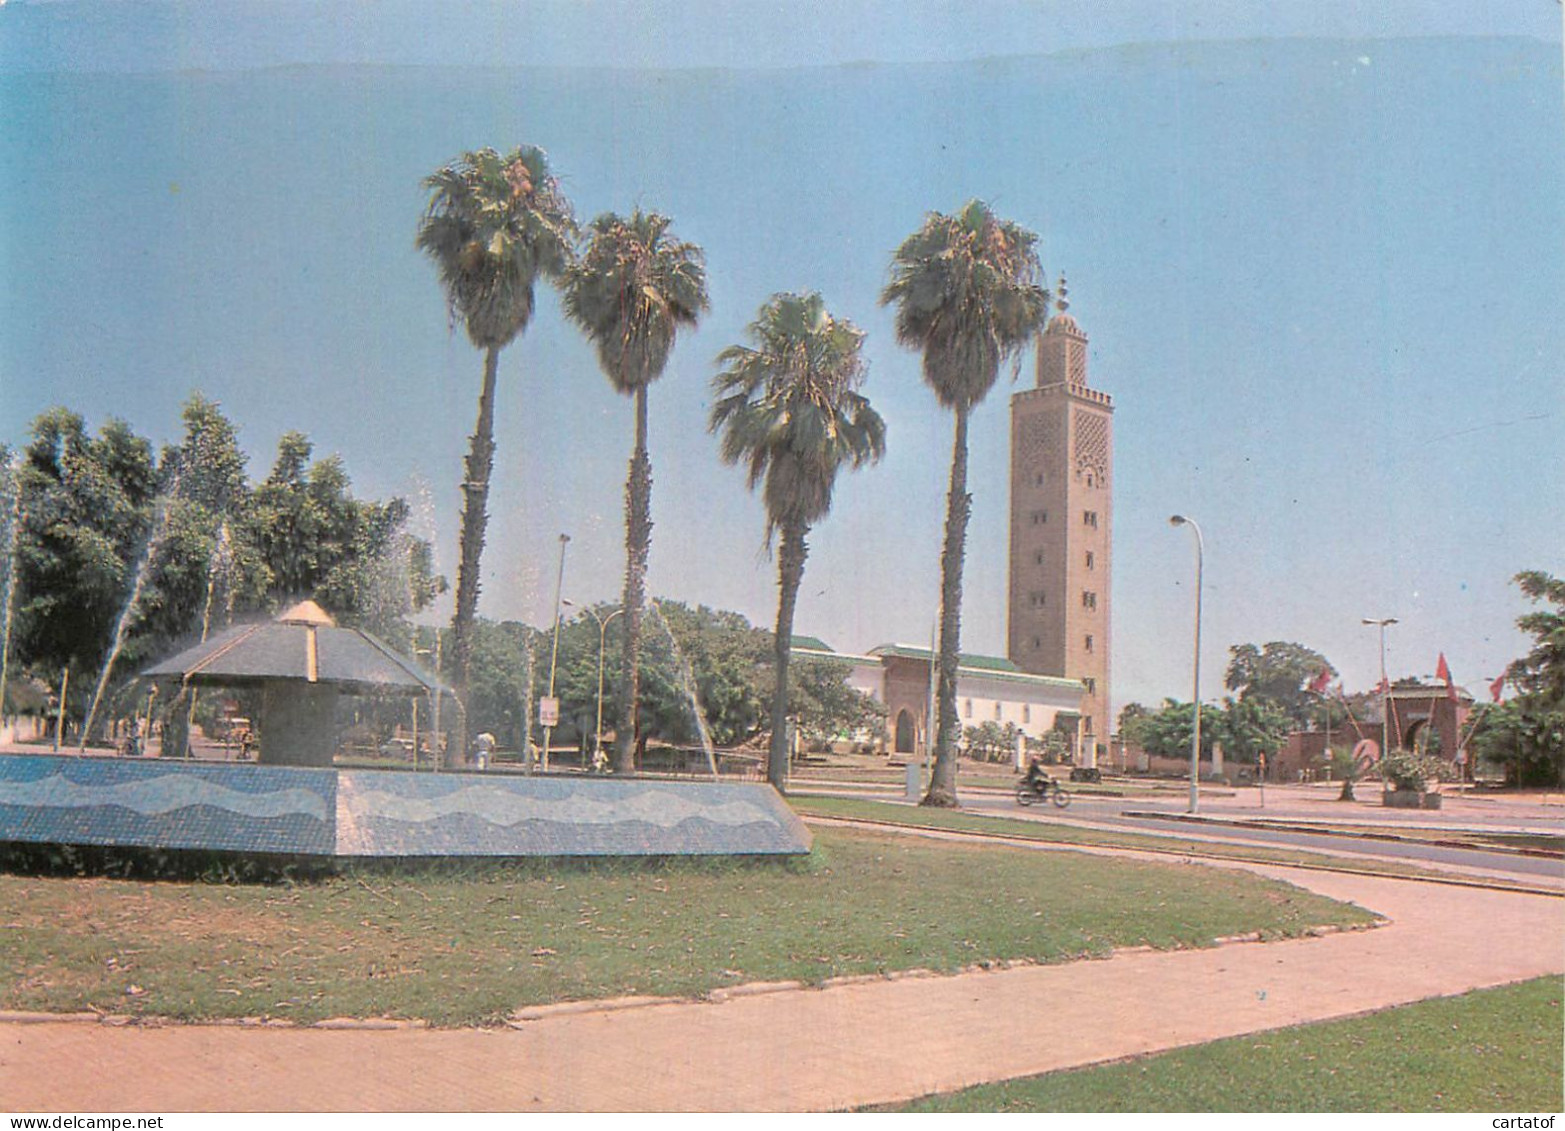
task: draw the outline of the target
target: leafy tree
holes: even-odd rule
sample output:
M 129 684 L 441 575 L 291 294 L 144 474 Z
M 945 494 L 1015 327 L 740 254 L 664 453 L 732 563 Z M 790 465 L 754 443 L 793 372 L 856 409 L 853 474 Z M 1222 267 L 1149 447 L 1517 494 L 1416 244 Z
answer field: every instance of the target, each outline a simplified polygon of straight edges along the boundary
M 691 665 L 698 699 L 715 745 L 727 747 L 743 743 L 765 732 L 773 685 L 771 632 L 753 626 L 740 614 L 661 600 L 660 613 Z M 479 618 L 469 716 L 471 728 L 496 732 L 507 744 L 521 741 L 518 725 L 524 693 L 527 649 L 532 649 L 537 695 L 543 694 L 550 661 L 551 635 L 510 621 L 499 626 Z M 874 701 L 846 684 L 850 666 L 843 661 L 811 660 L 796 664 L 789 708 L 806 736 L 823 741 L 877 725 L 884 713 Z M 589 753 L 597 706 L 599 625 L 586 610 L 562 622 L 556 675 L 561 721 L 554 735 L 561 742 L 579 741 Z M 641 721 L 640 747 L 652 741 L 694 746 L 699 739 L 680 670 L 667 634 L 660 627 L 650 632 L 644 645 L 638 716 Z M 623 645 L 623 617 L 613 616 L 603 641 L 608 655 Z M 605 697 L 613 695 L 615 672 L 605 670 Z M 592 610 L 606 620 L 617 610 L 601 604 Z M 605 735 L 610 739 L 612 720 L 605 713 Z
M 1492 765 L 1503 767 L 1509 784 L 1522 786 L 1552 785 L 1560 781 L 1561 763 L 1565 756 L 1565 713 L 1528 710 L 1518 698 L 1486 708 L 1476 726 L 1471 741 L 1471 747 L 1478 758 Z
M 885 447 L 885 424 L 859 390 L 866 370 L 860 354 L 864 335 L 850 322 L 833 318 L 818 293 L 772 295 L 746 331 L 753 345 L 734 345 L 719 353 L 709 428 L 722 433 L 721 454 L 725 463 L 745 465 L 750 489 L 760 486 L 767 515 L 766 544 L 778 532 L 779 601 L 774 639 L 775 688 L 772 705 L 768 779 L 779 791 L 786 786 L 788 761 L 787 724 L 790 698 L 788 672 L 795 609 L 808 551 L 806 536 L 829 513 L 836 475 L 843 466 L 855 468 L 880 459 Z
M 673 643 L 690 664 L 699 702 L 714 743 L 725 746 L 741 743 L 760 733 L 766 725 L 767 704 L 764 669 L 771 652 L 770 634 L 753 626 L 740 614 L 664 600 L 657 603 L 661 617 L 670 632 L 652 634 L 646 643 L 655 694 L 644 695 L 641 708 L 649 714 L 651 735 L 689 744 L 699 739 Z
M 1213 739 L 1222 745 L 1225 755 L 1240 763 L 1256 765 L 1263 753 L 1271 760 L 1283 746 L 1292 727 L 1291 720 L 1281 707 L 1275 703 L 1257 696 L 1247 700 L 1228 698 L 1221 710 L 1212 712 Z M 1208 709 L 1203 709 L 1203 738 L 1208 730 L 1205 720 Z
M 1337 673 L 1322 654 L 1297 643 L 1274 641 L 1257 648 L 1253 643 L 1230 648 L 1231 659 L 1224 684 L 1228 690 L 1238 692 L 1240 702 L 1260 701 L 1271 704 L 1283 712 L 1297 728 L 1304 729 L 1322 718 L 1321 698 L 1310 692 L 1309 686 L 1324 672 L 1333 678 Z
M 1033 233 L 995 216 L 985 204 L 974 199 L 955 215 L 930 213 L 920 229 L 905 240 L 892 257 L 891 280 L 881 295 L 882 305 L 896 305 L 895 328 L 898 342 L 923 353 L 922 374 L 941 404 L 954 412 L 955 430 L 941 569 L 941 616 L 937 695 L 936 759 L 924 805 L 955 807 L 956 745 L 961 726 L 956 703 L 963 565 L 971 499 L 966 488 L 969 414 L 994 385 L 1001 361 L 1019 356 L 1042 328 L 1048 311 L 1049 295 L 1037 282 L 1041 274 Z
M 1518 627 L 1533 637 L 1534 644 L 1528 654 L 1510 663 L 1504 676 L 1519 693 L 1512 699 L 1484 711 L 1475 727 L 1472 744 L 1479 758 L 1505 768 L 1508 780 L 1517 785 L 1565 785 L 1565 582 L 1542 571 L 1523 571 L 1513 578 L 1526 596 L 1541 607 L 1518 618 Z
M 1515 581 L 1529 599 L 1545 607 L 1518 617 L 1517 626 L 1533 637 L 1535 643 L 1529 653 L 1509 666 L 1506 674 L 1531 707 L 1548 711 L 1565 709 L 1565 579 L 1558 579 L 1542 571 L 1525 571 L 1516 575 Z
M 495 622 L 480 617 L 475 623 L 474 644 L 466 710 L 469 731 L 493 733 L 502 745 L 522 750 L 527 720 L 524 715 L 527 650 L 535 645 L 539 635 L 534 629 L 515 621 Z M 533 670 L 546 670 L 548 655 L 544 650 L 541 665 Z
M 401 618 L 429 601 L 444 583 L 429 570 L 429 547 L 402 530 L 405 504 L 355 501 L 339 460 L 309 464 L 310 442 L 298 433 L 284 437 L 272 476 L 256 490 L 247 483 L 235 429 L 215 403 L 196 395 L 184 407 L 185 435 L 154 462 L 151 445 L 117 420 L 90 437 L 80 416 L 60 407 L 34 421 L 33 439 L 17 467 L 16 622 L 11 651 L 15 667 L 57 685 L 66 668 L 72 670 L 70 714 L 83 713 L 116 638 L 121 646 L 104 688 L 108 703 L 128 685 L 138 669 L 230 617 L 274 608 L 289 596 L 316 594 L 340 618 L 397 636 Z M 398 557 L 405 553 L 407 579 L 396 607 L 375 601 L 370 576 Z
M 1007 722 L 1003 725 L 992 720 L 986 720 L 978 725 L 966 728 L 964 734 L 965 745 L 970 756 L 974 759 L 989 762 L 1004 762 L 1012 759 L 1021 733 L 1015 724 Z
M 788 715 L 797 720 L 800 731 L 806 740 L 816 743 L 826 743 L 836 739 L 856 737 L 866 732 L 883 734 L 886 709 L 876 699 L 859 691 L 847 682 L 852 666 L 845 661 L 814 657 L 791 663 L 788 676 Z
M 1169 698 L 1157 709 L 1135 717 L 1130 733 L 1149 754 L 1172 758 L 1188 757 L 1190 751 L 1194 713 L 1190 702 L 1181 702 Z M 1201 758 L 1210 758 L 1213 744 L 1216 739 L 1215 711 L 1212 707 L 1202 706 Z
M 384 503 L 356 500 L 342 459 L 334 455 L 311 462 L 312 444 L 302 433 L 288 432 L 279 441 L 277 459 L 267 479 L 256 487 L 240 524 L 241 540 L 253 552 L 257 572 L 243 603 L 273 609 L 304 597 L 312 597 L 343 623 L 363 627 L 405 646 L 411 634 L 404 618 L 427 605 L 445 586 L 444 579 L 433 576 L 429 544 L 406 534 L 407 503 L 398 497 Z
M 262 566 L 254 552 L 235 553 L 238 543 L 234 535 L 249 506 L 250 490 L 246 477 L 246 458 L 238 444 L 237 431 L 215 402 L 195 392 L 182 409 L 185 432 L 179 444 L 165 449 L 161 461 L 167 508 L 152 567 L 151 583 L 144 589 L 137 612 L 136 636 L 129 658 L 134 662 L 164 654 L 206 621 L 210 629 L 212 605 L 220 609 L 219 627 L 241 602 L 241 592 L 253 593 Z
M 134 434 L 127 423 L 111 418 L 94 437 L 88 434 L 81 415 L 55 407 L 35 419 L 15 482 L 20 498 L 12 645 L 22 667 L 58 686 L 64 672 L 73 671 L 71 714 L 84 713 L 92 682 L 102 666 L 150 536 L 160 479 L 150 442 Z
M 499 352 L 525 330 L 533 314 L 535 282 L 562 278 L 570 262 L 577 232 L 573 214 L 541 149 L 523 146 L 503 157 L 491 148 L 468 152 L 424 179 L 430 198 L 416 237 L 416 246 L 434 261 L 453 325 L 461 320 L 472 344 L 485 353 L 477 421 L 466 460 L 458 574 L 453 627 L 453 682 L 459 698 L 465 699 L 470 670 L 494 447 L 494 402 Z M 459 736 L 458 752 L 466 746 L 465 734 Z
M 1151 715 L 1152 711 L 1138 702 L 1132 702 L 1123 707 L 1118 717 L 1117 728 L 1120 738 L 1128 744 L 1145 748 L 1142 738 L 1143 721 Z
M 601 367 L 616 391 L 635 398 L 635 439 L 626 485 L 626 570 L 624 590 L 624 645 L 617 699 L 616 772 L 625 773 L 633 769 L 632 747 L 637 727 L 638 675 L 646 576 L 651 536 L 651 466 L 647 446 L 647 394 L 650 384 L 662 375 L 681 327 L 694 327 L 708 303 L 704 260 L 699 246 L 673 238 L 668 217 L 636 210 L 627 218 L 607 212 L 594 219 L 581 260 L 569 271 L 565 293 L 565 311 L 596 347 Z

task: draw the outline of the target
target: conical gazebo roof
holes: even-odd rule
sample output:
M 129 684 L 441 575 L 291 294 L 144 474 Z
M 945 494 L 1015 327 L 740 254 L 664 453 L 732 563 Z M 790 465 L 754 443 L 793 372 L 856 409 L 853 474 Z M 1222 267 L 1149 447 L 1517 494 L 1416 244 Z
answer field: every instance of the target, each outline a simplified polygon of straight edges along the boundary
M 449 690 L 412 661 L 366 631 L 337 627 L 330 616 L 312 601 L 304 601 L 281 613 L 273 621 L 234 626 L 141 672 L 147 679 L 177 679 L 197 685 L 254 686 L 273 681 L 329 684 L 351 691 L 400 691 L 414 693 Z

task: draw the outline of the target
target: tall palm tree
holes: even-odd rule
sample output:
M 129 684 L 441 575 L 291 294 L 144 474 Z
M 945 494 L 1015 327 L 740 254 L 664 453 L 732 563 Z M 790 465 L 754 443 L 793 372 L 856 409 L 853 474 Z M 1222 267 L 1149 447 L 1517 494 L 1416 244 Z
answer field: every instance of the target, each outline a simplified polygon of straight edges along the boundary
M 471 342 L 485 354 L 477 422 L 465 463 L 464 493 L 452 647 L 453 680 L 459 701 L 465 702 L 471 659 L 494 449 L 494 400 L 499 352 L 526 329 L 534 309 L 534 289 L 537 279 L 560 280 L 570 263 L 577 231 L 572 209 L 549 168 L 546 153 L 535 147 L 520 147 L 504 157 L 488 148 L 466 153 L 423 180 L 430 199 L 417 231 L 416 247 L 434 260 L 453 326 L 462 321 Z M 466 745 L 465 732 L 454 747 L 459 758 Z
M 937 699 L 936 759 L 925 805 L 954 807 L 957 735 L 956 683 L 960 649 L 960 609 L 966 530 L 972 504 L 967 485 L 968 416 L 995 383 L 1001 361 L 1015 360 L 1041 330 L 1048 313 L 1049 295 L 1037 282 L 1041 275 L 1034 233 L 995 216 L 984 202 L 973 200 L 954 215 L 928 213 L 921 228 L 906 239 L 892 257 L 891 280 L 882 293 L 881 305 L 896 304 L 895 331 L 900 345 L 923 352 L 922 374 L 941 404 L 955 413 L 955 431 L 941 572 L 941 604 Z
M 680 327 L 693 327 L 708 304 L 704 260 L 700 247 L 672 237 L 669 218 L 636 210 L 628 218 L 607 212 L 592 221 L 586 248 L 566 280 L 564 310 L 596 347 L 601 367 L 617 392 L 635 397 L 635 438 L 626 487 L 626 538 L 627 560 L 624 588 L 624 648 L 617 694 L 617 719 L 614 767 L 617 773 L 633 772 L 641 630 L 651 533 L 650 504 L 652 480 L 647 445 L 647 393 L 649 385 L 663 374 Z
M 767 515 L 766 543 L 779 533 L 779 602 L 775 635 L 776 685 L 773 698 L 768 780 L 780 791 L 785 786 L 788 761 L 787 734 L 788 667 L 796 602 L 808 551 L 805 535 L 829 512 L 836 474 L 844 465 L 855 468 L 880 459 L 885 447 L 885 422 L 858 391 L 866 369 L 860 353 L 864 335 L 850 321 L 833 319 L 819 293 L 773 295 L 747 330 L 753 346 L 731 345 L 716 359 L 722 369 L 712 381 L 716 400 L 710 413 L 709 430 L 722 430 L 721 454 L 725 463 L 746 465 L 751 490 L 760 484 Z

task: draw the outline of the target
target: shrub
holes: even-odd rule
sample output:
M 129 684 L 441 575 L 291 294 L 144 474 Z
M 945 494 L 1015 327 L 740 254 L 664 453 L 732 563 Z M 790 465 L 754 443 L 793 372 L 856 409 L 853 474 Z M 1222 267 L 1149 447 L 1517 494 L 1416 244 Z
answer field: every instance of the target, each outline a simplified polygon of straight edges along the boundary
M 1380 767 L 1383 780 L 1396 791 L 1422 792 L 1430 780 L 1439 781 L 1443 765 L 1436 759 L 1397 749 L 1382 759 Z

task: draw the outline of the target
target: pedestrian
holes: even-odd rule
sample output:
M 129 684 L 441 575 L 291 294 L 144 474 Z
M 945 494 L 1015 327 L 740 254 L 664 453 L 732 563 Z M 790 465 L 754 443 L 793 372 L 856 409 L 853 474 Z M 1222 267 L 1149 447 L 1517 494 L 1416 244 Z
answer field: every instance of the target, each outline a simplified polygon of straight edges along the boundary
M 477 768 L 481 771 L 487 769 L 489 757 L 495 746 L 496 742 L 494 735 L 488 732 L 482 732 L 475 738 Z

